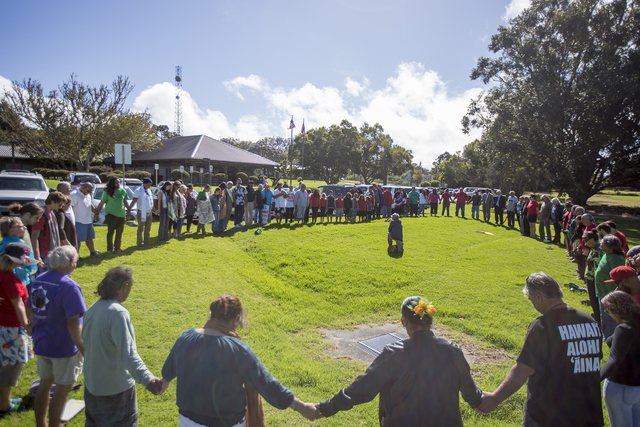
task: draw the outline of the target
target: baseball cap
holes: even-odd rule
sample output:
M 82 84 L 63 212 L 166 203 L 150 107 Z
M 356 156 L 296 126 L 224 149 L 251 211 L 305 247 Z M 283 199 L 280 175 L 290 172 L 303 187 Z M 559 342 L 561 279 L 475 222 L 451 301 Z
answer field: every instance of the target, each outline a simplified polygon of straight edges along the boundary
M 606 280 L 605 283 L 608 283 L 617 281 L 632 277 L 637 277 L 637 272 L 634 268 L 627 266 L 621 266 L 615 268 L 610 272 L 611 280 Z
M 142 180 L 143 184 L 151 184 L 154 182 L 148 177 L 144 177 Z
M 30 248 L 25 244 L 16 242 L 8 245 L 5 250 L 4 255 L 8 256 L 13 262 L 22 266 L 30 266 L 37 265 L 38 261 L 30 256 Z

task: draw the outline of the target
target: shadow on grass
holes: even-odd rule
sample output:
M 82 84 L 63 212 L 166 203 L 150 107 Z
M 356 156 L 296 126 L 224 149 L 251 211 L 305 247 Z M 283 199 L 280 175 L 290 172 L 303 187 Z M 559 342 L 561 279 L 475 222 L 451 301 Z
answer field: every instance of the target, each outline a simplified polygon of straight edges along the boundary
M 404 251 L 400 252 L 391 252 L 387 251 L 389 256 L 389 257 L 397 259 L 402 258 L 404 254 Z

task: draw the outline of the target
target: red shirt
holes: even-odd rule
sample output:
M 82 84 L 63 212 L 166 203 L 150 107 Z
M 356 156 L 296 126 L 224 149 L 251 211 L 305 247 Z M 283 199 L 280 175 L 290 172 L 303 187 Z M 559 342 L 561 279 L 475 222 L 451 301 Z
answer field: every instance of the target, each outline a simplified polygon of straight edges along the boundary
M 326 199 L 321 198 L 320 201 L 321 208 L 322 207 L 326 208 L 327 206 L 327 199 L 325 198 Z
M 319 207 L 320 205 L 320 199 L 319 197 L 315 197 L 312 193 L 309 197 L 310 201 L 310 206 L 313 207 Z
M 468 197 L 467 194 L 461 191 L 457 193 L 456 194 L 454 197 L 456 199 L 456 203 L 459 204 L 465 204 Z
M 365 200 L 359 200 L 358 203 L 358 210 L 361 211 L 367 211 L 367 201 Z
M 537 210 L 539 206 L 539 205 L 535 200 L 531 200 L 527 206 L 527 211 L 528 215 L 535 215 L 537 214 Z
M 57 221 L 53 213 L 48 211 L 45 208 L 45 211 L 41 218 L 32 227 L 32 232 L 39 229 L 40 233 L 38 239 L 40 257 L 44 260 L 44 257 L 48 254 L 49 250 L 49 237 L 48 233 L 52 232 L 48 228 L 46 221 L 46 215 L 50 215 L 53 221 Z
M 343 208 L 344 204 L 344 199 L 339 198 L 335 200 L 336 209 L 337 208 Z
M 384 202 L 384 206 L 391 206 L 393 203 L 393 196 L 389 190 L 385 190 L 383 193 Z
M 616 237 L 620 240 L 623 253 L 626 259 L 626 254 L 628 250 L 628 246 L 626 236 L 622 233 L 618 231 L 615 235 L 615 237 Z
M 20 297 L 25 305 L 29 294 L 25 286 L 12 271 L 7 272 L 0 270 L 0 326 L 9 327 L 19 327 L 23 326 L 18 317 L 14 306 L 11 300 Z
M 451 199 L 451 194 L 449 193 L 443 193 L 441 197 L 442 202 L 445 203 L 449 203 Z

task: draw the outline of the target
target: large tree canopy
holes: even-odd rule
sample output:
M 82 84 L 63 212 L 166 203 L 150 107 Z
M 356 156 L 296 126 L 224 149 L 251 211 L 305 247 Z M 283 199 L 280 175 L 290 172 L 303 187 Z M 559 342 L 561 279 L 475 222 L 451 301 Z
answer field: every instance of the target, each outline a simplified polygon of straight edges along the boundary
M 87 170 L 93 161 L 101 157 L 112 155 L 116 143 L 131 144 L 133 150 L 144 150 L 152 148 L 156 142 L 156 130 L 147 113 L 133 113 L 125 110 L 124 104 L 133 87 L 126 77 L 118 76 L 109 87 L 104 85 L 97 87 L 87 86 L 77 80 L 75 75 L 71 75 L 70 79 L 46 96 L 40 83 L 31 79 L 13 83 L 13 90 L 6 92 L 2 101 L 4 106 L 22 120 L 20 126 L 13 126 L 12 133 L 15 141 L 20 143 L 22 151 L 32 156 L 43 157 L 74 166 L 79 170 Z
M 581 204 L 606 186 L 638 185 L 640 180 L 640 54 L 640 12 L 634 0 L 533 0 L 532 5 L 493 36 L 489 48 L 496 56 L 480 59 L 470 78 L 496 83 L 487 93 L 472 101 L 462 122 L 464 131 L 468 133 L 473 126 L 484 130 L 476 151 L 482 154 L 488 167 L 547 181 L 534 183 L 531 188 L 546 185 L 568 194 Z

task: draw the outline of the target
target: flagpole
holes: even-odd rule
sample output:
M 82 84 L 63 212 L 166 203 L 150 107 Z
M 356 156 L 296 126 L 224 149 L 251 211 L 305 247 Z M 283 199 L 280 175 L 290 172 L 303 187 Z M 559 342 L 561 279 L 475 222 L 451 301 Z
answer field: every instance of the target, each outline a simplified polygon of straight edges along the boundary
M 293 144 L 293 129 L 294 128 L 290 127 L 291 132 L 290 143 L 290 148 Z M 289 164 L 290 186 L 291 184 L 291 164 Z M 291 163 L 290 155 L 291 153 L 291 148 L 289 151 L 289 163 Z M 293 122 L 293 114 L 291 117 L 291 121 Z
M 302 182 L 304 182 L 304 147 L 306 140 L 306 129 L 303 136 L 302 153 L 302 157 L 301 164 L 302 162 L 301 168 L 302 166 L 301 173 Z M 304 125 L 304 117 L 303 119 L 303 127 Z

